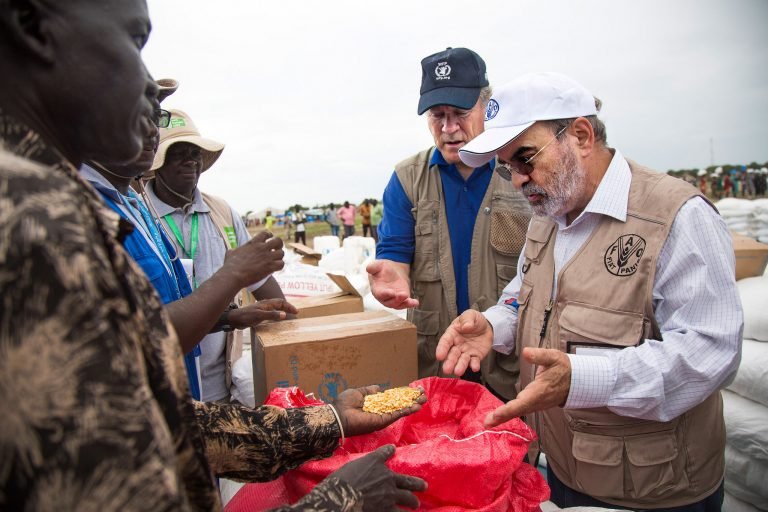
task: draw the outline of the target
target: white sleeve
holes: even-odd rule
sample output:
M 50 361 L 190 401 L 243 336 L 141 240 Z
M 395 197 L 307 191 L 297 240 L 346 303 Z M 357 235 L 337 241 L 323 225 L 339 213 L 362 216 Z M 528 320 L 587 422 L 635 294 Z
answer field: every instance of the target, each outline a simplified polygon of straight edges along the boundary
M 517 307 L 506 303 L 509 299 L 516 299 L 522 283 L 522 268 L 524 261 L 525 248 L 524 246 L 517 264 L 517 275 L 507 285 L 504 289 L 497 305 L 491 307 L 483 313 L 486 318 L 493 328 L 493 350 L 506 354 L 512 353 L 515 349 L 517 322 L 518 318 L 517 311 Z
M 688 201 L 679 211 L 659 257 L 653 291 L 654 312 L 664 341 L 647 340 L 641 345 L 612 353 L 605 357 L 569 355 L 572 366 L 571 389 L 565 408 L 585 408 L 606 406 L 614 413 L 625 416 L 658 421 L 669 421 L 697 405 L 725 384 L 737 369 L 740 361 L 743 313 L 735 282 L 734 264 L 735 260 L 731 237 L 724 221 L 705 201 L 697 197 Z

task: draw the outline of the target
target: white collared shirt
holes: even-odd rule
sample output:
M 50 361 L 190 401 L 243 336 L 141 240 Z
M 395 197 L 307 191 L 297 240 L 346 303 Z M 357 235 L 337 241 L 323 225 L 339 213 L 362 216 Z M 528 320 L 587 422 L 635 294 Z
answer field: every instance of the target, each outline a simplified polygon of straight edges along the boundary
M 702 198 L 696 197 L 686 202 L 678 213 L 659 256 L 653 290 L 654 312 L 664 341 L 647 340 L 641 345 L 600 356 L 568 354 L 572 366 L 571 385 L 565 408 L 607 407 L 616 414 L 650 420 L 667 421 L 687 411 L 732 380 L 740 361 L 743 314 L 734 279 L 734 256 L 731 237 L 724 220 Z M 564 217 L 555 219 L 558 229 L 554 248 L 555 270 L 555 294 L 557 287 L 557 274 L 589 238 L 603 214 L 626 222 L 631 175 L 628 163 L 617 150 L 593 197 L 582 213 L 567 227 Z M 493 349 L 503 353 L 513 352 L 516 343 L 517 310 L 503 302 L 511 297 L 516 297 L 520 289 L 524 259 L 520 258 L 517 275 L 506 287 L 498 303 L 484 313 L 494 330 Z

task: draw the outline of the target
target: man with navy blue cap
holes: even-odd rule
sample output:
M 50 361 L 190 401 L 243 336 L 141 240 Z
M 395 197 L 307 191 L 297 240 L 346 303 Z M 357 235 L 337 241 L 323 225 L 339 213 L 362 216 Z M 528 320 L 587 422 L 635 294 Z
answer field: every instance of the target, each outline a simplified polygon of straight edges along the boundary
M 467 367 L 476 368 L 489 353 L 520 353 L 520 391 L 516 399 L 490 413 L 485 422 L 487 429 L 519 416 L 537 431 L 542 452 L 546 453 L 552 501 L 560 507 L 587 506 L 680 512 L 719 512 L 723 499 L 725 429 L 720 389 L 733 378 L 739 363 L 743 316 L 734 278 L 734 253 L 728 228 L 711 203 L 694 187 L 676 178 L 642 167 L 607 145 L 606 129 L 598 114 L 601 104 L 583 85 L 559 73 L 534 73 L 523 76 L 499 89 L 491 100 L 485 132 L 461 150 L 461 159 L 473 166 L 497 158 L 497 172 L 520 189 L 534 210 L 517 276 L 506 288 L 498 304 L 483 313 L 466 311 L 446 331 L 436 350 L 445 372 L 461 375 Z
M 462 163 L 458 151 L 482 132 L 484 117 L 491 94 L 485 63 L 477 53 L 465 48 L 449 48 L 422 59 L 421 89 L 417 112 L 426 116 L 435 145 L 397 164 L 391 179 L 384 192 L 384 215 L 378 229 L 377 259 L 367 267 L 373 295 L 385 306 L 408 310 L 408 319 L 416 324 L 418 335 L 419 377 L 442 375 L 434 354 L 438 339 L 454 318 L 468 309 L 485 310 L 496 302 L 504 287 L 514 277 L 531 211 L 520 194 L 505 180 L 494 174 L 494 161 L 486 162 L 476 168 Z M 499 354 L 485 360 L 481 368 L 464 378 L 483 383 L 504 399 L 514 398 L 518 367 L 516 355 Z

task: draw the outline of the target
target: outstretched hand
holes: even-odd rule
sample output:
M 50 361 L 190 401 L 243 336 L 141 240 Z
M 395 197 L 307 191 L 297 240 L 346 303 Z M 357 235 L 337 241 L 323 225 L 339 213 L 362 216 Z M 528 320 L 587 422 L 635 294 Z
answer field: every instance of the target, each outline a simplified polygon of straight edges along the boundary
M 385 445 L 366 455 L 344 465 L 328 477 L 337 479 L 348 483 L 363 494 L 363 511 L 370 512 L 397 510 L 396 506 L 404 506 L 416 509 L 419 505 L 419 501 L 412 491 L 423 491 L 427 489 L 427 483 L 419 478 L 396 473 L 389 469 L 385 463 L 395 452 L 395 447 L 391 445 Z
M 362 409 L 366 395 L 378 393 L 381 389 L 376 385 L 346 390 L 340 394 L 333 404 L 340 418 L 345 435 L 349 436 L 367 434 L 382 429 L 399 419 L 420 410 L 422 404 L 426 402 L 426 397 L 423 393 L 423 389 L 419 388 L 422 393 L 417 399 L 416 404 L 401 410 L 386 414 L 366 413 Z
M 406 265 L 402 264 L 402 268 L 398 268 L 397 263 L 387 260 L 375 260 L 366 267 L 373 296 L 383 305 L 395 309 L 404 309 L 418 307 L 419 303 L 417 299 L 411 298 L 410 293 L 410 285 L 407 276 Z
M 448 375 L 453 374 L 457 376 L 462 376 L 469 366 L 475 372 L 480 371 L 480 363 L 487 355 L 492 348 L 493 338 L 493 332 L 492 328 L 486 319 L 480 312 L 473 310 L 467 310 L 454 320 L 449 326 L 439 341 L 436 350 L 436 357 L 437 361 L 443 361 L 443 373 Z
M 512 400 L 488 414 L 484 422 L 486 428 L 490 428 L 517 417 L 525 416 L 532 413 L 564 405 L 568 397 L 571 379 L 571 367 L 570 360 L 565 353 L 554 349 L 545 349 L 525 347 L 521 356 L 530 363 L 538 366 L 535 378 Z
M 245 287 L 259 281 L 273 273 L 282 269 L 284 265 L 283 259 L 284 255 L 282 240 L 268 231 L 264 231 L 256 235 L 243 245 L 227 252 L 224 265 L 238 276 L 239 286 Z
M 258 324 L 263 321 L 277 321 L 286 319 L 288 314 L 296 315 L 298 312 L 297 308 L 284 299 L 276 298 L 257 301 L 259 302 L 236 309 L 230 311 L 227 318 L 230 325 L 237 329 L 244 329 Z

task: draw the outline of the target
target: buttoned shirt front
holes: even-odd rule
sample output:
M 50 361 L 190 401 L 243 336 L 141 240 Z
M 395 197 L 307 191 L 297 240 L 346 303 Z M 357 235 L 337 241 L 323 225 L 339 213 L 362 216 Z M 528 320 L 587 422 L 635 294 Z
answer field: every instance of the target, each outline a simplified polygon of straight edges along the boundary
M 730 235 L 722 218 L 702 198 L 694 197 L 684 204 L 677 215 L 659 257 L 653 289 L 654 312 L 664 341 L 647 340 L 640 346 L 602 356 L 568 355 L 572 366 L 571 388 L 565 408 L 607 407 L 616 414 L 658 421 L 667 421 L 685 412 L 733 378 L 739 362 L 743 316 L 739 298 L 733 285 L 734 259 Z M 558 273 L 590 237 L 603 215 L 610 216 L 622 222 L 626 221 L 631 175 L 628 163 L 616 149 L 613 158 L 592 198 L 582 213 L 568 226 L 564 217 L 556 218 L 557 232 L 554 249 L 556 295 Z M 509 354 L 515 347 L 518 310 L 504 302 L 518 295 L 523 274 L 521 258 L 517 275 L 505 289 L 498 303 L 484 313 L 494 330 L 494 350 Z

